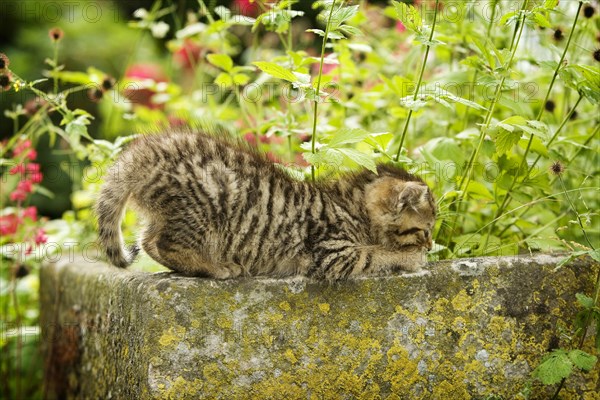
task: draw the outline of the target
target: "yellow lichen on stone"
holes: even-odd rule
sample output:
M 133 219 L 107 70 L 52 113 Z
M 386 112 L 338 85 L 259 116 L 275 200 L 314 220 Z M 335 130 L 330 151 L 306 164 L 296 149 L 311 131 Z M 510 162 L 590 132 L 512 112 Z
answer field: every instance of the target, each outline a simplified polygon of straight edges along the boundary
M 472 301 L 471 297 L 467 294 L 465 290 L 463 289 L 452 299 L 451 303 L 455 310 L 463 312 L 469 311 L 472 305 Z
M 330 311 L 330 305 L 327 303 L 319 303 L 318 307 L 319 307 L 320 312 L 324 314 L 328 314 Z
M 285 311 L 291 311 L 291 307 L 289 303 L 286 301 L 284 301 L 279 304 L 279 308 Z
M 292 349 L 287 349 L 284 353 L 284 358 L 292 364 L 296 364 L 298 361 Z
M 218 315 L 216 319 L 216 322 L 217 326 L 223 329 L 231 329 L 233 326 L 233 322 L 230 317 L 229 319 L 227 316 L 222 315 Z
M 423 381 L 423 377 L 419 374 L 416 362 L 408 357 L 408 351 L 400 345 L 399 341 L 395 339 L 394 343 L 386 353 L 387 359 L 387 363 L 384 371 L 382 375 L 383 380 L 390 383 L 392 392 L 403 396 L 411 392 L 414 385 L 418 382 Z
M 161 384 L 157 386 L 160 390 L 160 398 L 166 400 L 188 399 L 192 396 L 198 396 L 202 393 L 203 387 L 203 382 L 197 378 L 192 381 L 187 380 L 181 376 L 179 376 L 174 380 L 168 379 L 169 385 Z
M 159 340 L 159 344 L 163 346 L 168 346 L 172 344 L 180 341 L 186 333 L 186 329 L 182 326 L 176 325 L 177 326 L 170 327 L 167 332 L 164 332 L 161 336 Z

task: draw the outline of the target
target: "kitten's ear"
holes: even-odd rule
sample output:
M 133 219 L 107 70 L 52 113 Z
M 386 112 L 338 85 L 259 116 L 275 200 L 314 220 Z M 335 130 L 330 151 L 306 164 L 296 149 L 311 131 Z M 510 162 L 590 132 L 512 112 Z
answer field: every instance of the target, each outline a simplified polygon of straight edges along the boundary
M 424 184 L 416 182 L 406 182 L 403 186 L 400 191 L 397 204 L 398 211 L 400 211 L 407 208 L 411 208 L 416 211 L 421 203 L 425 200 L 428 193 L 428 187 Z

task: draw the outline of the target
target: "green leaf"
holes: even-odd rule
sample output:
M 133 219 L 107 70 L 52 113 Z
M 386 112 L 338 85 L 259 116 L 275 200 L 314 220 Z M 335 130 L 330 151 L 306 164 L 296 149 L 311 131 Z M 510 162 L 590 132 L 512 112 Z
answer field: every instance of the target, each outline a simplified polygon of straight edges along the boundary
M 306 32 L 311 32 L 317 34 L 319 36 L 324 37 L 326 32 L 320 29 L 307 29 Z
M 347 158 L 361 166 L 368 169 L 373 172 L 376 172 L 376 164 L 374 159 L 369 155 L 357 150 L 349 148 L 338 148 L 336 149 L 331 149 L 343 154 Z
M 498 134 L 496 141 L 496 150 L 499 155 L 505 154 L 512 149 L 514 145 L 518 143 L 521 137 L 521 133 L 517 132 L 517 133 L 513 132 L 510 130 L 503 127 Z
M 559 383 L 563 379 L 568 377 L 572 373 L 573 364 L 565 351 L 561 349 L 558 349 L 547 355 L 539 366 L 533 371 L 532 376 L 540 380 L 544 385 L 551 385 Z
M 333 134 L 328 144 L 328 147 L 333 148 L 338 147 L 345 144 L 357 143 L 362 141 L 366 139 L 370 134 L 366 130 L 358 128 L 355 129 L 343 128 Z
M 321 150 L 315 153 L 307 152 L 302 153 L 303 158 L 309 163 L 319 168 L 320 167 L 327 166 L 339 169 L 343 162 L 343 158 L 344 158 L 342 154 L 332 149 L 322 148 Z
M 450 92 L 445 92 L 440 96 L 447 99 L 467 106 L 473 108 L 481 110 L 487 110 L 486 108 L 474 102 L 461 97 L 457 96 Z
M 535 22 L 541 27 L 547 28 L 551 28 L 551 24 L 550 23 L 544 15 L 540 13 L 534 13 L 534 15 L 533 17 Z
M 209 54 L 208 56 L 207 54 L 207 59 L 211 64 L 228 72 L 232 69 L 233 65 L 233 61 L 232 60 L 228 55 L 224 54 Z
M 82 72 L 60 71 L 55 73 L 53 72 L 50 73 L 51 76 L 55 76 L 63 82 L 68 83 L 80 84 L 84 85 L 89 84 L 94 82 L 87 73 Z
M 584 371 L 589 372 L 594 366 L 597 361 L 597 357 L 578 349 L 576 349 L 569 352 L 568 355 L 569 359 L 573 362 L 573 364 Z
M 244 85 L 248 83 L 250 79 L 250 78 L 248 75 L 241 73 L 237 74 L 236 73 L 233 77 L 233 81 L 235 85 Z
M 508 13 L 502 16 L 498 23 L 498 25 L 504 25 L 510 20 L 514 19 L 519 13 L 519 11 L 511 11 L 513 12 L 508 12 Z
M 281 66 L 277 64 L 272 62 L 259 61 L 252 63 L 256 66 L 262 71 L 274 77 L 285 80 L 291 82 L 297 82 L 299 78 L 290 71 L 291 70 L 286 69 Z
M 473 197 L 478 197 L 485 198 L 491 200 L 494 198 L 490 191 L 483 184 L 479 182 L 475 181 L 471 180 L 473 181 L 470 181 L 468 186 L 466 190 L 467 193 L 470 193 L 476 195 L 478 195 Z
M 387 132 L 381 133 L 375 133 L 371 135 L 365 139 L 365 143 L 369 144 L 374 148 L 381 152 L 385 153 L 387 150 L 390 143 L 394 137 L 393 133 Z
M 402 22 L 405 27 L 414 32 L 420 32 L 422 27 L 422 19 L 418 9 L 411 5 L 408 5 L 402 2 L 392 1 L 395 8 L 398 19 Z
M 577 292 L 576 297 L 578 301 L 584 308 L 588 309 L 594 307 L 594 300 L 591 298 L 582 293 L 578 293 Z
M 356 15 L 359 9 L 359 5 L 350 6 L 342 7 L 335 9 L 331 15 L 331 24 L 335 29 L 339 27 L 346 21 Z
M 543 8 L 550 10 L 554 9 L 559 4 L 559 0 L 545 0 L 544 3 Z
M 230 74 L 223 72 L 217 76 L 215 80 L 215 84 L 220 85 L 227 87 L 231 87 L 233 84 L 233 80 Z

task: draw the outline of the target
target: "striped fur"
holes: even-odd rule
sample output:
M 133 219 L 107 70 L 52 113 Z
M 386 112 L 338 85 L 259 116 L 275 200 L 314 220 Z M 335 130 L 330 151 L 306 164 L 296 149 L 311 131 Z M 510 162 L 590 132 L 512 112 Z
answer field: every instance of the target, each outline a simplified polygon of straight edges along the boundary
M 417 270 L 423 265 L 426 249 L 431 249 L 431 233 L 435 220 L 435 205 L 429 188 L 418 178 L 399 168 L 389 165 L 378 165 L 378 174 L 367 171 L 342 175 L 338 180 L 315 183 L 296 181 L 261 154 L 241 144 L 201 133 L 177 132 L 160 135 L 147 135 L 133 142 L 108 172 L 96 208 L 99 220 L 99 240 L 109 260 L 118 267 L 125 267 L 132 263 L 140 246 L 155 260 L 171 269 L 187 275 L 224 279 L 242 276 L 278 276 L 303 275 L 320 279 L 337 280 L 360 275 L 384 275 L 399 270 Z M 138 246 L 125 250 L 120 227 L 126 202 L 132 203 L 144 218 L 145 224 Z

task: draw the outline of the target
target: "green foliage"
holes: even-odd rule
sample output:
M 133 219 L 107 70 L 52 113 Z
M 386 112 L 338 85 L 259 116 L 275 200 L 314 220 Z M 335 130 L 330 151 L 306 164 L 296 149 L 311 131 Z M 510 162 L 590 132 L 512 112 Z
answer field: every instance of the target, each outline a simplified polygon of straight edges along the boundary
M 8 52 L 12 84 L 7 94 L 33 94 L 41 106 L 30 110 L 19 98 L 5 113 L 14 129 L 0 151 L 2 174 L 11 167 L 10 153 L 20 139 L 31 139 L 35 145 L 47 139 L 73 164 L 71 196 L 74 206 L 59 220 L 43 222 L 51 242 L 62 243 L 76 236 L 82 244 L 94 240 L 94 219 L 91 206 L 102 180 L 89 178 L 91 171 L 103 171 L 136 134 L 151 134 L 183 124 L 210 127 L 221 134 L 241 137 L 265 152 L 298 179 L 318 179 L 362 167 L 374 170 L 377 162 L 395 162 L 422 176 L 433 189 L 440 210 L 431 260 L 488 255 L 509 255 L 540 251 L 567 251 L 560 268 L 567 268 L 576 257 L 599 259 L 600 220 L 597 107 L 600 102 L 600 70 L 592 55 L 600 12 L 589 19 L 580 16 L 582 2 L 523 0 L 517 10 L 511 2 L 493 2 L 493 16 L 477 2 L 457 2 L 455 15 L 441 1 L 421 3 L 420 8 L 398 0 L 381 9 L 363 2 L 356 6 L 342 0 L 313 2 L 316 26 L 301 18 L 310 12 L 302 1 L 257 2 L 258 16 L 238 15 L 222 5 L 210 10 L 202 0 L 193 9 L 181 10 L 170 2 L 156 1 L 149 10 L 136 10 L 129 24 L 63 24 L 68 42 L 39 44 L 44 40 L 25 29 L 22 35 L 46 51 L 44 78 L 27 70 L 31 58 Z M 575 371 L 588 371 L 597 360 L 582 344 L 591 325 L 596 322 L 596 351 L 600 350 L 600 312 L 596 293 L 576 295 L 581 308 L 575 320 L 570 343 L 546 356 L 533 375 L 546 385 L 560 382 Z M 11 267 L 2 270 L 3 301 L 11 302 L 18 287 L 18 309 L 7 318 L 37 325 L 36 272 L 41 260 L 2 254 Z M 16 209 L 7 196 L 17 182 L 8 179 L 8 189 L 2 192 L 2 217 Z M 57 189 L 43 182 L 36 189 L 38 196 L 50 196 Z M 23 261 L 31 271 L 27 278 L 16 278 L 15 269 Z M 129 213 L 125 224 L 126 236 L 131 239 L 135 218 Z M 118 79 L 115 87 L 103 87 L 112 73 Z M 558 26 L 565 34 L 561 41 L 552 36 Z M 558 161 L 564 170 L 557 174 L 549 168 Z M 119 37 L 104 38 L 116 31 Z
M 539 366 L 533 371 L 533 377 L 540 380 L 543 384 L 548 385 L 556 384 L 569 377 L 575 367 L 587 372 L 593 368 L 598 358 L 578 349 L 567 352 L 561 348 L 553 351 L 544 358 Z

